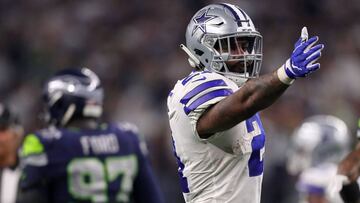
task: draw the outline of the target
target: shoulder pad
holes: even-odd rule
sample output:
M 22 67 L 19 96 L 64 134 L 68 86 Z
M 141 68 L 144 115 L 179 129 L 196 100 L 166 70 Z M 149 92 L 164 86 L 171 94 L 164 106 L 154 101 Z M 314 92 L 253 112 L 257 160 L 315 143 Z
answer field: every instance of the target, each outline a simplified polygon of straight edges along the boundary
M 21 156 L 25 157 L 25 156 L 42 154 L 44 151 L 44 146 L 37 135 L 35 134 L 28 134 L 24 139 L 21 151 Z
M 34 134 L 28 134 L 25 138 L 23 142 L 22 146 L 20 150 L 21 166 L 24 167 L 28 165 L 39 167 L 42 166 L 46 166 L 48 163 L 48 159 L 47 155 L 45 151 L 45 147 L 38 135 Z
M 181 96 L 180 101 L 184 106 L 184 110 L 186 114 L 188 114 L 203 105 L 208 106 L 214 104 L 218 102 L 227 96 L 231 95 L 235 91 L 237 87 L 232 84 L 228 79 L 223 76 L 216 73 L 208 72 L 195 72 L 191 74 L 186 78 L 181 81 L 184 86 L 183 93 Z

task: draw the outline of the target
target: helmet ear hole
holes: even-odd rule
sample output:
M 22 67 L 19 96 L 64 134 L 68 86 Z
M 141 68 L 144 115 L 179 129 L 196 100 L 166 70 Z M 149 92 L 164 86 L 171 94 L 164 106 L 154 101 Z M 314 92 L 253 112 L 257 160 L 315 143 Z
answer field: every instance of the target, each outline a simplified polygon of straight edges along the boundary
M 195 54 L 199 56 L 201 56 L 205 53 L 204 52 L 198 49 L 194 49 Z

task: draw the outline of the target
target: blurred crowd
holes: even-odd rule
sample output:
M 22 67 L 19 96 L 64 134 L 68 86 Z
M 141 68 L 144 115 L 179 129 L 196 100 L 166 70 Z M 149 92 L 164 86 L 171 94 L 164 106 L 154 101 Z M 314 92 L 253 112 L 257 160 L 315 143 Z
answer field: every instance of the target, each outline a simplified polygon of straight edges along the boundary
M 177 166 L 173 155 L 166 106 L 166 98 L 176 81 L 186 76 L 191 70 L 185 54 L 179 48 L 179 44 L 185 42 L 185 29 L 192 15 L 200 8 L 210 3 L 219 2 L 207 0 L 155 0 L 151 1 L 139 0 L 80 1 L 62 0 L 1 0 L 0 5 L 0 99 L 8 103 L 13 110 L 18 114 L 27 131 L 31 131 L 41 126 L 41 83 L 51 74 L 60 69 L 72 67 L 87 67 L 95 71 L 101 78 L 106 91 L 105 100 L 105 120 L 128 121 L 135 123 L 147 139 L 150 155 L 167 201 L 172 203 L 183 202 L 181 191 L 177 177 Z M 354 134 L 357 118 L 360 114 L 360 23 L 359 19 L 360 5 L 356 0 L 341 1 L 337 0 L 304 0 L 288 1 L 284 0 L 262 1 L 230 0 L 229 3 L 237 4 L 248 13 L 263 36 L 264 40 L 264 55 L 262 73 L 271 72 L 283 64 L 290 54 L 303 26 L 307 26 L 310 35 L 318 35 L 325 46 L 321 60 L 321 70 L 312 75 L 310 79 L 297 81 L 275 105 L 261 113 L 267 134 L 263 202 L 287 202 L 286 189 L 279 180 L 285 159 L 285 154 L 292 131 L 298 126 L 305 117 L 319 113 L 336 115 L 346 122 Z

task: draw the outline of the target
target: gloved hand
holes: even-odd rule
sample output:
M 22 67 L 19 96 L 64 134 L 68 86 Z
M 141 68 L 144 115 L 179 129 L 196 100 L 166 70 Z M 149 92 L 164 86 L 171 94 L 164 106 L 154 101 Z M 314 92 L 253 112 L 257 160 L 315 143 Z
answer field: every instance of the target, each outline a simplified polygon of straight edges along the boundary
M 316 36 L 308 39 L 308 35 L 307 28 L 303 26 L 300 39 L 296 42 L 294 50 L 290 58 L 286 62 L 278 71 L 278 75 L 280 80 L 286 84 L 290 84 L 294 81 L 292 80 L 300 77 L 304 77 L 320 68 L 320 63 L 314 63 L 321 57 L 321 52 L 325 45 L 321 44 L 315 45 L 319 38 Z

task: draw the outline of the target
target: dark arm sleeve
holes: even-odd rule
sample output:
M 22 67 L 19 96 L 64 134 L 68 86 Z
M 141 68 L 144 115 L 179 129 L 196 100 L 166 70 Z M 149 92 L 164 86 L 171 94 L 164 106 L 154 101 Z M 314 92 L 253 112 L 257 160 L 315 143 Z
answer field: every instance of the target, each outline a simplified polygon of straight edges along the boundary
M 346 185 L 345 184 L 340 192 L 340 195 L 342 199 L 343 199 L 345 203 L 360 203 L 360 192 L 358 183 L 356 181 Z
M 21 188 L 19 184 L 19 188 L 17 194 L 16 203 L 35 203 L 33 202 L 40 203 L 49 203 L 47 195 L 48 194 L 47 189 L 45 185 L 37 185 L 30 188 Z
M 25 137 L 21 150 L 20 157 L 21 176 L 19 182 L 17 196 L 17 203 L 33 203 L 35 202 L 40 203 L 44 203 L 48 202 L 47 171 L 47 167 L 49 162 L 45 147 L 36 134 L 30 134 Z

